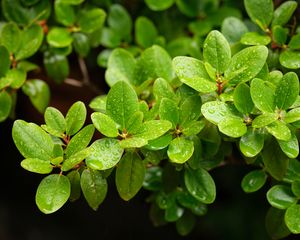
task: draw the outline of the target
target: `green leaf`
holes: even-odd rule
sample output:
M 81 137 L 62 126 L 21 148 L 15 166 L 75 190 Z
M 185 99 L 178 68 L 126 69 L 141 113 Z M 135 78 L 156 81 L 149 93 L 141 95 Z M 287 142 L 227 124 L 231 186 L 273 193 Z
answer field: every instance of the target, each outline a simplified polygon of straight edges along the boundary
M 263 80 L 256 78 L 251 81 L 250 90 L 251 96 L 253 101 L 255 105 L 260 111 L 265 112 L 274 112 L 275 107 L 274 105 L 274 101 L 275 95 L 274 97 L 274 92 L 271 88 L 267 86 Z
M 290 129 L 286 126 L 286 124 L 281 121 L 277 120 L 279 121 L 276 121 L 267 126 L 266 127 L 267 131 L 271 134 L 277 139 L 279 140 L 288 141 L 291 137 L 291 133 Z
M 261 187 L 262 188 L 266 181 L 267 177 L 267 175 L 261 170 L 255 170 L 250 172 L 246 175 L 245 175 L 241 183 L 241 186 L 243 190 L 247 193 L 250 193 L 258 191 Z
M 238 119 L 239 118 L 231 118 L 225 117 L 222 122 L 221 121 L 218 125 L 219 130 L 226 135 L 231 137 L 236 138 L 243 136 L 247 131 L 247 127 L 242 118 Z
M 173 66 L 175 70 L 177 77 L 184 83 L 190 87 L 200 92 L 207 93 L 217 90 L 216 83 L 210 80 L 210 78 L 206 71 L 204 64 L 201 61 L 194 58 L 188 57 L 175 57 L 173 60 Z
M 284 28 L 278 25 L 277 25 L 272 28 L 273 40 L 276 44 L 281 45 L 279 46 L 285 45 L 289 32 L 288 28 Z
M 274 12 L 272 23 L 272 26 L 279 25 L 283 26 L 284 25 L 289 21 L 297 7 L 297 2 L 295 1 L 285 1 L 277 8 L 276 9 Z
M 22 120 L 16 120 L 13 125 L 12 134 L 13 139 L 16 146 L 21 154 L 26 158 L 38 158 L 43 160 L 48 161 L 52 158 L 52 153 L 54 145 L 52 140 L 50 136 L 37 125 L 33 123 L 28 123 Z
M 274 185 L 267 193 L 267 199 L 270 204 L 274 207 L 280 209 L 286 209 L 290 206 L 297 202 L 297 199 L 293 194 L 290 188 L 290 187 L 282 185 Z
M 87 113 L 86 108 L 83 102 L 79 101 L 78 101 L 71 106 L 66 115 L 66 134 L 70 136 L 74 135 L 76 133 L 81 129 L 85 122 Z
M 177 163 L 181 164 L 187 161 L 193 154 L 194 150 L 194 146 L 193 141 L 187 139 L 183 137 L 177 137 L 170 142 L 167 152 L 169 158 L 171 162 Z
M 86 148 L 89 144 L 93 137 L 95 128 L 94 127 L 92 124 L 86 126 L 82 129 L 75 135 L 72 138 L 69 142 L 65 150 L 66 159 L 72 156 L 74 154 Z
M 234 97 L 234 104 L 238 111 L 244 114 L 250 114 L 252 111 L 254 107 L 254 104 L 251 98 L 250 91 L 250 89 L 248 85 L 244 83 L 240 83 L 235 89 L 233 99 Z
M 271 207 L 267 213 L 266 218 L 266 229 L 268 233 L 272 238 L 273 239 L 281 239 L 289 235 L 291 233 L 290 232 L 285 223 L 284 218 L 285 210 L 281 210 Z
M 58 174 L 53 174 L 44 178 L 39 185 L 37 190 L 35 200 L 36 198 L 36 203 L 38 207 L 43 213 L 48 214 L 55 212 L 63 206 L 67 201 L 70 195 L 71 188 L 70 183 L 70 182 L 66 176 Z
M 47 41 L 49 44 L 50 45 L 57 48 L 61 48 L 69 46 L 73 41 L 73 39 L 68 29 L 64 28 L 55 27 L 51 29 L 47 35 Z
M 300 108 L 295 108 L 286 113 L 285 117 L 284 115 L 284 120 L 286 123 L 290 123 L 295 122 L 300 120 Z
M 10 59 L 10 55 L 6 47 L 2 46 L 0 46 L 0 53 L 1 57 L 0 62 L 0 78 L 6 75 L 6 74 L 10 67 L 11 62 Z M 2 81 L 1 78 L 0 81 Z
M 99 132 L 108 137 L 117 137 L 118 135 L 118 127 L 116 123 L 108 116 L 105 114 L 98 112 L 96 112 L 91 115 L 91 117 L 92 121 L 95 127 Z
M 31 56 L 37 52 L 41 45 L 43 41 L 44 36 L 42 27 L 36 24 L 32 24 L 31 26 L 25 29 L 21 32 L 21 42 L 19 47 L 15 55 L 15 59 L 19 61 L 19 60 L 31 57 Z
M 299 234 L 300 232 L 300 227 L 299 223 L 300 219 L 300 206 L 299 204 L 295 204 L 291 206 L 287 209 L 287 210 L 285 214 L 285 222 L 289 230 L 294 234 Z
M 91 8 L 93 9 L 86 10 L 80 14 L 78 21 L 78 25 L 79 25 L 81 31 L 85 33 L 91 33 L 100 28 L 102 28 L 106 18 L 106 14 L 105 11 L 99 8 Z
M 275 97 L 274 102 L 276 106 L 280 109 L 286 110 L 287 109 L 295 102 L 299 94 L 299 80 L 297 74 L 293 72 L 290 72 L 285 74 L 279 84 L 277 85 L 275 93 Z
M 28 96 L 31 102 L 36 109 L 41 113 L 43 113 L 48 105 L 50 100 L 50 90 L 48 86 L 44 81 L 37 79 L 33 79 L 31 80 L 27 80 L 23 86 L 22 87 L 23 92 Z
M 239 147 L 241 152 L 247 157 L 254 157 L 258 154 L 260 153 L 263 148 L 264 144 L 264 138 L 263 134 L 260 133 L 260 131 L 250 128 L 249 128 L 246 134 L 242 136 L 239 142 Z
M 167 147 L 172 140 L 173 139 L 171 134 L 165 134 L 158 138 L 153 140 L 148 141 L 148 145 L 146 147 L 147 149 L 154 150 L 154 151 L 163 149 Z
M 80 178 L 81 180 L 80 173 L 76 170 L 75 170 L 68 173 L 67 176 L 70 182 L 71 186 L 71 191 L 69 199 L 72 202 L 80 198 L 81 193 Z
M 273 141 L 270 145 L 265 146 L 263 150 L 262 155 L 263 162 L 267 171 L 269 172 L 271 176 L 277 180 L 282 180 L 286 173 L 288 166 L 289 162 L 287 157 L 286 156 L 281 150 L 278 145 L 278 144 Z
M 157 37 L 158 37 L 158 33 L 156 28 L 152 21 L 145 17 L 141 16 L 139 17 L 138 17 L 135 23 L 135 40 L 137 44 L 144 48 L 146 48 L 150 47 L 154 44 Z
M 108 187 L 106 179 L 102 177 L 102 175 L 99 171 L 90 169 L 85 169 L 82 173 L 80 183 L 83 194 L 88 204 L 92 209 L 96 211 L 101 203 L 103 202 L 106 196 Z
M 201 108 L 201 111 L 204 117 L 209 121 L 217 125 L 219 123 L 220 123 L 227 118 L 235 118 L 240 119 L 240 117 L 234 115 L 228 104 L 225 103 L 220 101 L 211 101 L 203 104 Z
M 172 6 L 174 2 L 174 0 L 162 0 L 158 1 L 154 0 L 145 0 L 145 2 L 150 9 L 154 11 L 160 11 L 165 10 Z
M 18 49 L 20 44 L 21 36 L 20 38 L 21 32 L 17 24 L 13 22 L 11 22 L 6 24 L 2 27 L 0 34 L 0 43 L 7 48 L 7 50 L 11 53 L 15 53 Z
M 139 111 L 137 111 L 131 116 L 128 122 L 128 126 L 127 131 L 128 134 L 133 134 L 133 135 L 137 134 L 142 126 L 143 122 L 143 116 L 144 118 L 143 112 Z
M 223 73 L 227 68 L 229 64 L 231 57 L 231 52 L 229 44 L 224 36 L 218 31 L 214 30 L 209 33 L 204 42 L 203 49 L 203 55 L 204 61 L 205 61 L 211 64 L 211 66 L 215 68 L 218 73 Z
M 165 120 L 167 120 L 171 122 L 173 126 L 171 127 L 174 128 L 175 128 L 179 121 L 179 110 L 177 106 L 176 102 L 167 98 L 163 98 L 160 104 L 159 111 L 159 113 L 160 119 Z
M 82 33 L 74 33 L 72 34 L 73 40 L 73 45 L 75 50 L 79 55 L 81 57 L 85 57 L 89 54 L 90 50 L 90 45 L 88 36 Z
M 83 0 L 60 0 L 59 2 L 66 4 L 74 5 L 78 5 L 82 3 L 83 2 L 85 1 Z
M 172 87 L 171 86 L 168 82 L 168 81 L 162 78 L 158 78 L 154 81 L 153 88 L 153 94 L 157 100 L 164 98 L 167 98 L 176 101 L 177 99 L 177 98 Z
M 181 126 L 185 126 L 185 124 L 190 122 L 191 121 L 196 120 L 200 117 L 201 113 L 201 108 L 200 106 L 202 105 L 201 98 L 199 95 L 197 95 L 188 97 L 180 104 L 179 109 L 179 114 L 180 124 Z
M 300 49 L 300 33 L 297 34 L 293 36 L 292 37 L 288 45 L 289 48 L 293 50 L 294 49 Z
M 196 135 L 203 129 L 204 129 L 205 125 L 206 125 L 206 121 L 202 120 L 203 121 L 197 121 L 193 120 L 187 123 L 183 126 L 181 126 L 182 130 L 182 132 L 185 136 L 189 136 Z
M 185 212 L 182 217 L 178 220 L 176 222 L 176 228 L 178 233 L 182 236 L 186 236 L 192 231 L 195 226 L 196 222 L 195 216 L 191 213 L 187 212 Z
M 134 135 L 134 137 L 143 138 L 147 140 L 152 140 L 157 138 L 161 136 L 171 129 L 172 125 L 171 122 L 170 122 L 166 120 L 150 120 L 145 122 L 144 122 L 140 129 L 139 129 L 138 133 Z
M 134 77 L 135 71 L 136 61 L 131 53 L 124 49 L 119 48 L 115 48 L 112 52 L 109 58 L 107 66 L 107 70 L 105 74 L 105 79 L 109 86 L 113 86 L 116 82 L 120 81 L 124 81 L 128 83 L 133 83 L 135 76 Z
M 245 45 L 267 45 L 271 42 L 271 38 L 270 37 L 266 35 L 262 35 L 256 32 L 247 32 L 241 37 L 240 42 Z
M 266 30 L 268 26 L 271 22 L 273 17 L 273 1 L 271 0 L 244 0 L 244 2 L 245 8 L 248 14 L 252 21 L 258 25 L 262 30 Z
M 69 65 L 66 56 L 53 53 L 46 51 L 44 54 L 44 63 L 47 73 L 48 76 L 56 81 L 56 82 L 61 83 L 62 83 L 65 78 L 69 75 Z
M 298 180 L 297 180 L 293 182 L 291 188 L 294 195 L 299 198 L 300 194 L 300 181 Z
M 11 95 L 6 92 L 7 91 L 4 91 L 0 92 L 0 122 L 4 121 L 8 117 L 10 113 L 12 108 L 12 104 L 13 104 Z
M 278 140 L 279 145 L 283 152 L 290 158 L 296 158 L 299 154 L 299 145 L 298 140 L 295 134 L 293 133 L 291 133 L 291 137 L 290 139 L 286 141 Z
M 296 181 L 300 180 L 300 162 L 296 159 L 289 159 L 288 163 L 288 167 L 285 175 L 283 180 L 286 182 L 291 183 L 295 181 Z
M 187 188 L 187 189 L 191 195 L 201 202 L 206 204 L 210 204 L 214 202 L 216 195 L 216 189 L 215 184 L 213 179 L 207 171 L 201 168 L 195 170 L 190 169 L 186 169 L 184 173 L 184 181 Z
M 236 84 L 240 82 L 245 82 L 250 80 L 256 76 L 260 72 L 264 65 L 266 61 L 268 54 L 268 49 L 264 46 L 253 46 L 244 49 L 239 52 L 233 56 L 228 67 L 225 72 L 225 79 L 229 80 L 231 84 Z
M 238 18 L 234 17 L 228 17 L 222 22 L 221 31 L 222 33 L 230 44 L 233 44 L 239 42 L 241 38 L 248 30 L 247 26 Z
M 76 17 L 74 9 L 70 4 L 67 4 L 62 1 L 55 1 L 54 5 L 54 9 L 55 15 L 57 21 L 65 26 L 72 26 L 74 23 L 76 19 Z
M 115 48 L 119 46 L 120 46 L 121 42 L 120 36 L 113 31 L 112 29 L 105 27 L 103 27 L 101 31 L 101 35 L 100 42 L 104 47 L 111 48 Z
M 10 79 L 10 87 L 16 89 L 20 88 L 22 86 L 26 80 L 26 72 L 20 69 L 10 69 L 6 74 L 5 78 Z
M 53 168 L 53 167 L 50 163 L 50 161 L 46 161 L 36 158 L 27 158 L 21 162 L 21 166 L 26 170 L 32 172 L 42 174 L 47 174 L 52 172 Z
M 267 112 L 263 114 L 256 117 L 252 122 L 252 127 L 255 128 L 261 128 L 266 126 L 276 121 L 278 117 L 276 113 L 269 113 Z
M 281 65 L 289 69 L 296 69 L 300 68 L 300 52 L 288 51 L 283 51 L 280 55 L 279 60 Z
M 110 28 L 112 29 L 121 36 L 121 38 L 127 41 L 130 41 L 131 37 L 132 23 L 131 17 L 125 8 L 121 5 L 117 4 L 114 4 L 110 7 L 107 21 Z
M 95 141 L 91 146 L 91 153 L 87 159 L 86 160 L 86 164 L 91 168 L 97 170 L 104 170 L 109 169 L 115 166 L 120 160 L 123 154 L 123 150 L 120 145 L 118 140 L 114 139 L 106 138 L 102 138 L 102 139 Z
M 174 75 L 172 65 L 172 60 L 168 53 L 162 47 L 155 45 L 153 45 L 153 46 L 145 50 L 141 55 L 137 63 L 138 63 L 136 73 L 135 81 L 135 85 L 139 85 L 143 82 L 150 79 L 154 80 L 160 77 L 165 79 L 170 82 L 174 77 Z
M 63 171 L 68 171 L 75 167 L 79 164 L 85 159 L 92 153 L 92 149 L 90 148 L 86 148 L 80 151 L 76 152 L 70 156 L 65 160 L 63 162 L 61 169 Z
M 143 138 L 137 137 L 133 136 L 135 137 L 127 138 L 125 139 L 120 141 L 120 146 L 125 149 L 126 148 L 140 148 L 146 145 L 147 145 L 148 141 L 147 140 Z
M 128 122 L 131 116 L 139 109 L 138 100 L 137 96 L 133 88 L 128 84 L 122 81 L 120 81 L 115 84 L 110 90 L 107 96 L 107 102 L 106 109 L 108 116 L 109 116 L 119 125 L 121 130 L 126 129 L 127 129 L 128 125 Z
M 45 110 L 44 117 L 46 125 L 59 132 L 62 134 L 65 132 L 66 128 L 66 123 L 63 115 L 60 111 L 55 108 L 51 107 L 49 107 Z
M 122 199 L 126 201 L 130 200 L 130 199 L 136 195 L 141 188 L 142 187 L 145 176 L 145 168 L 144 164 L 140 158 L 136 153 L 128 152 L 123 156 L 123 157 L 118 165 L 116 172 L 116 186 L 119 194 Z

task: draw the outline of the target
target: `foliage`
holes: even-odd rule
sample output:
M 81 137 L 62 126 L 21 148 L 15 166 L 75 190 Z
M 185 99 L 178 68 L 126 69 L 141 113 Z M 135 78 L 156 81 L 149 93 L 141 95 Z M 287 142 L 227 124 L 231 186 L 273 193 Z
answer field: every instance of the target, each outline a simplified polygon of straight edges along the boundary
M 20 166 L 31 172 L 48 175 L 41 181 L 36 193 L 36 204 L 43 213 L 48 214 L 57 211 L 69 200 L 76 201 L 82 193 L 91 209 L 97 210 L 105 198 L 108 190 L 108 179 L 114 177 L 116 188 L 121 198 L 128 202 L 143 188 L 150 192 L 148 201 L 151 205 L 150 217 L 156 226 L 174 221 L 179 234 L 186 235 L 192 230 L 198 216 L 203 216 L 218 195 L 211 171 L 230 162 L 233 152 L 239 152 L 241 157 L 237 162 L 252 165 L 253 169 L 242 179 L 241 186 L 246 193 L 256 192 L 265 185 L 269 188 L 266 197 L 271 206 L 266 218 L 266 228 L 271 237 L 277 239 L 293 234 L 299 234 L 300 163 L 297 158 L 299 154 L 300 101 L 299 90 L 300 46 L 300 33 L 295 12 L 298 6 L 296 1 L 287 1 L 275 6 L 272 0 L 244 0 L 244 7 L 249 17 L 242 16 L 243 8 L 234 1 L 207 0 L 203 1 L 164 0 L 158 1 L 146 0 L 137 5 L 136 13 L 130 12 L 124 5 L 110 1 L 56 0 L 53 4 L 47 0 L 26 1 L 18 0 L 2 0 L 2 21 L 0 25 L 0 52 L 2 56 L 0 66 L 0 122 L 13 115 L 17 95 L 16 90 L 20 88 L 30 99 L 32 103 L 44 116 L 45 124 L 39 125 L 21 120 L 15 120 L 12 130 L 13 141 L 24 158 Z M 105 80 L 110 88 L 107 94 L 95 98 L 89 105 L 94 111 L 90 117 L 92 124 L 85 125 L 89 116 L 84 103 L 79 101 L 73 104 L 65 116 L 56 108 L 48 106 L 50 94 L 47 84 L 40 79 L 28 79 L 29 72 L 41 67 L 34 63 L 35 57 L 41 53 L 47 74 L 58 83 L 62 83 L 69 75 L 69 59 L 75 53 L 81 63 L 90 57 L 92 48 L 98 49 L 97 64 L 106 69 Z M 95 130 L 102 134 L 100 139 L 95 139 Z M 175 29 L 169 26 L 177 24 Z

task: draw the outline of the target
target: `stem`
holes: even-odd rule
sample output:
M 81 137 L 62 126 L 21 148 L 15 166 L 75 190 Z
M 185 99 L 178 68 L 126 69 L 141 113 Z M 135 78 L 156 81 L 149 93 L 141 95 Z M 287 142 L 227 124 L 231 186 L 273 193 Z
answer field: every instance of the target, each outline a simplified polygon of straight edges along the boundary
M 78 61 L 79 65 L 82 75 L 83 79 L 83 83 L 86 85 L 90 85 L 90 80 L 89 75 L 86 64 L 83 58 L 82 57 L 78 57 Z

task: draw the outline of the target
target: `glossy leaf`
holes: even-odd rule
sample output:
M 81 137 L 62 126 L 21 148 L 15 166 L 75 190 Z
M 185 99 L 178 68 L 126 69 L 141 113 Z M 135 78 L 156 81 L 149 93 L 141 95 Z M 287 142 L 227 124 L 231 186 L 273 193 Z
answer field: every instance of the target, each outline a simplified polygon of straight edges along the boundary
M 248 85 L 244 83 L 240 83 L 235 89 L 233 99 L 234 97 L 234 104 L 238 111 L 245 114 L 250 114 L 252 111 L 254 107 L 254 104 L 251 98 L 250 91 L 250 89 Z
M 75 170 L 68 173 L 67 176 L 70 182 L 71 186 L 71 191 L 69 199 L 72 202 L 80 198 L 81 193 L 80 178 L 81 180 L 80 173 L 76 170 Z
M 70 26 L 73 24 L 74 24 L 76 17 L 74 9 L 70 4 L 67 4 L 62 1 L 55 1 L 54 7 L 55 15 L 57 21 L 65 26 Z
M 132 87 L 126 83 L 122 81 L 121 82 L 117 82 L 110 90 L 107 96 L 107 101 L 106 110 L 108 115 L 119 125 L 121 130 L 126 129 L 128 126 L 128 122 L 130 118 L 138 109 L 139 108 L 137 95 Z
M 163 0 L 159 1 L 153 0 L 145 0 L 146 3 L 149 8 L 154 11 L 161 11 L 169 8 L 174 2 L 174 0 Z
M 139 17 L 138 17 L 135 23 L 135 40 L 137 43 L 139 45 L 144 48 L 150 47 L 154 44 L 157 37 L 158 37 L 158 33 L 156 28 L 152 21 L 145 17 L 141 16 Z
M 218 31 L 214 30 L 209 33 L 205 40 L 203 47 L 203 55 L 204 61 L 205 61 L 211 64 L 211 66 L 215 68 L 218 73 L 222 73 L 226 70 L 231 58 L 231 52 L 229 44 L 223 35 Z
M 74 154 L 86 148 L 89 144 L 94 134 L 94 130 L 95 130 L 94 126 L 90 124 L 81 129 L 77 134 L 72 137 L 67 146 L 65 150 L 66 159 L 72 156 Z
M 73 45 L 76 52 L 77 53 L 78 53 L 80 57 L 85 57 L 89 54 L 90 50 L 90 44 L 89 39 L 87 35 L 82 33 L 74 33 L 73 35 L 72 33 L 73 41 Z
M 22 120 L 15 120 L 12 131 L 12 136 L 15 144 L 21 154 L 26 158 L 37 158 L 42 160 L 49 161 L 52 157 L 52 153 L 54 145 L 50 136 L 43 130 L 37 125 L 33 123 L 28 123 Z
M 131 53 L 125 50 L 120 48 L 115 48 L 112 52 L 109 58 L 107 66 L 108 68 L 105 74 L 105 78 L 107 83 L 111 86 L 113 86 L 116 82 L 120 81 L 124 81 L 128 83 L 132 83 L 135 77 L 134 74 L 135 69 L 136 61 Z
M 97 170 L 104 170 L 109 169 L 115 166 L 120 160 L 123 154 L 123 150 L 120 145 L 118 140 L 114 139 L 104 138 L 97 140 L 90 146 L 91 150 L 91 154 L 89 156 L 86 160 L 86 164 L 91 168 Z
M 295 1 L 285 1 L 287 2 L 283 2 L 274 12 L 272 23 L 272 26 L 279 25 L 283 26 L 284 25 L 289 21 L 297 7 L 297 2 Z
M 86 10 L 81 13 L 78 20 L 78 24 L 80 28 L 81 31 L 85 33 L 91 33 L 96 30 L 102 27 L 106 18 L 106 14 L 103 9 L 97 8 L 91 8 L 93 9 Z
M 300 52 L 289 51 L 285 51 L 281 53 L 279 59 L 281 65 L 289 69 L 296 69 L 300 68 Z
M 245 45 L 267 45 L 271 42 L 271 38 L 270 37 L 266 35 L 262 35 L 256 32 L 247 32 L 241 37 L 240 42 Z
M 157 138 L 161 136 L 167 132 L 172 126 L 171 122 L 170 122 L 166 120 L 151 120 L 144 122 L 140 129 L 138 133 L 133 136 L 140 138 L 143 138 L 147 140 L 152 140 Z
M 241 185 L 242 189 L 247 193 L 255 192 L 262 188 L 266 181 L 267 177 L 267 175 L 261 170 L 255 170 L 250 172 L 246 175 L 244 177 L 242 180 Z
M 222 22 L 221 31 L 222 33 L 230 44 L 232 44 L 240 41 L 240 39 L 248 30 L 247 26 L 238 18 L 234 17 L 228 17 Z
M 54 47 L 61 48 L 69 46 L 72 43 L 73 39 L 69 31 L 65 28 L 61 28 L 55 27 L 50 30 L 47 36 L 47 41 L 50 45 Z
M 269 113 L 267 112 L 263 114 L 256 117 L 252 122 L 252 127 L 255 128 L 261 128 L 266 126 L 276 121 L 278 117 L 276 113 Z
M 271 207 L 267 213 L 266 218 L 266 229 L 268 233 L 272 238 L 273 239 L 281 239 L 289 235 L 291 233 L 290 232 L 286 225 L 284 220 L 285 210 L 282 210 Z
M 283 152 L 290 158 L 296 158 L 299 154 L 299 145 L 298 140 L 295 134 L 293 133 L 291 133 L 291 137 L 288 141 L 278 140 L 279 145 Z
M 21 38 L 20 37 L 21 32 L 17 24 L 13 22 L 12 22 L 5 24 L 2 28 L 0 34 L 0 41 L 1 45 L 5 46 L 10 53 L 14 53 L 18 50 L 20 43 Z
M 60 111 L 55 108 L 51 107 L 48 107 L 45 112 L 44 115 L 45 122 L 48 126 L 57 131 L 61 133 L 64 133 L 66 129 L 66 123 L 63 115 Z
M 86 108 L 83 102 L 78 101 L 71 106 L 66 115 L 66 134 L 70 136 L 75 134 L 76 133 L 81 129 L 85 122 L 87 113 Z
M 179 119 L 179 111 L 176 103 L 173 101 L 167 98 L 163 98 L 160 104 L 159 111 L 159 113 L 160 119 L 165 120 L 167 120 L 171 122 L 173 126 L 174 129 L 178 123 Z
M 196 220 L 194 215 L 188 212 L 185 212 L 183 216 L 178 220 L 176 222 L 176 227 L 177 231 L 181 236 L 185 236 L 189 234 L 193 229 L 196 223 Z
M 288 141 L 291 137 L 291 133 L 290 129 L 286 126 L 286 124 L 281 121 L 276 121 L 271 124 L 267 126 L 266 127 L 267 131 L 271 134 L 276 138 L 279 140 Z
M 85 148 L 85 149 L 78 151 L 71 155 L 65 160 L 63 162 L 61 169 L 63 171 L 68 171 L 75 167 L 79 164 L 85 159 L 92 154 L 92 149 L 90 148 Z
M 286 113 L 286 115 L 284 117 L 284 121 L 287 123 L 292 123 L 300 120 L 300 108 L 295 108 Z
M 297 74 L 293 72 L 290 72 L 285 74 L 280 82 L 277 86 L 275 93 L 275 97 L 274 102 L 276 106 L 280 109 L 286 110 L 287 109 L 294 103 L 296 99 L 299 94 L 299 80 Z
M 247 129 L 246 125 L 243 121 L 243 119 L 233 118 L 232 118 L 228 117 L 230 118 L 225 118 L 223 121 L 218 124 L 218 127 L 220 131 L 221 132 L 228 136 L 235 138 L 243 136 L 245 133 L 246 135 Z
M 267 193 L 267 199 L 270 204 L 274 207 L 280 209 L 285 209 L 297 202 L 297 199 L 293 194 L 290 188 L 290 187 L 282 185 L 274 185 Z
M 0 91 L 0 122 L 4 121 L 9 115 L 12 108 L 12 97 L 6 91 L 2 91 L 1 93 Z
M 108 137 L 117 137 L 118 135 L 118 127 L 116 123 L 107 115 L 99 112 L 96 112 L 91 115 L 91 117 L 92 121 L 95 127 L 99 132 Z
M 43 213 L 48 214 L 52 213 L 56 211 L 62 207 L 67 201 L 70 195 L 71 188 L 70 183 L 67 177 L 63 175 L 56 174 L 52 174 L 44 178 L 39 185 L 37 190 L 35 200 L 36 198 L 36 203 L 38 207 Z
M 225 72 L 225 78 L 229 80 L 233 84 L 241 82 L 245 82 L 250 80 L 256 76 L 262 69 L 266 61 L 268 54 L 268 49 L 264 46 L 252 46 L 254 47 L 249 47 L 242 50 L 233 56 L 228 67 Z
M 300 232 L 300 227 L 299 223 L 300 219 L 299 216 L 300 210 L 300 206 L 299 204 L 295 204 L 291 206 L 287 209 L 287 210 L 285 214 L 285 222 L 288 228 L 291 232 L 295 234 L 299 234 Z
M 121 198 L 126 201 L 130 200 L 130 199 L 136 195 L 141 188 L 142 187 L 145 176 L 145 168 L 144 164 L 140 158 L 136 153 L 128 152 L 123 156 L 117 168 L 116 173 L 116 184 L 118 192 Z
M 204 64 L 199 60 L 189 57 L 177 57 L 173 59 L 173 66 L 175 70 L 177 77 L 184 83 L 190 87 L 200 92 L 207 93 L 217 90 L 216 83 L 209 80 L 210 78 L 206 71 Z
M 271 0 L 244 0 L 244 4 L 247 12 L 252 21 L 257 24 L 264 30 L 268 27 L 272 20 L 273 14 L 273 1 Z
M 127 138 L 120 141 L 120 146 L 125 149 L 126 148 L 140 148 L 146 145 L 147 145 L 148 141 L 146 139 L 138 137 L 130 137 L 132 138 Z
M 216 195 L 216 189 L 214 181 L 210 175 L 207 171 L 201 168 L 195 170 L 190 169 L 186 169 L 184 175 L 184 181 L 188 191 L 193 196 L 198 200 L 203 203 L 208 204 L 210 204 L 214 202 Z
M 157 100 L 158 99 L 166 98 L 176 101 L 176 97 L 177 98 L 172 87 L 171 86 L 168 82 L 168 81 L 162 78 L 157 78 L 159 79 L 156 79 L 153 85 L 153 94 Z
M 21 32 L 22 37 L 21 38 L 21 42 L 19 47 L 15 55 L 15 60 L 19 60 L 31 57 L 31 56 L 37 52 L 40 47 L 42 43 L 44 34 L 43 33 L 42 27 L 36 24 L 34 24 L 29 27 L 25 29 Z
M 193 155 L 194 149 L 193 141 L 187 139 L 183 137 L 177 137 L 170 142 L 167 153 L 170 160 L 172 162 L 181 164 L 185 162 Z
M 258 131 L 254 129 L 249 128 L 246 134 L 242 136 L 239 142 L 239 147 L 241 152 L 247 157 L 254 157 L 260 153 L 263 148 L 264 144 L 264 136 Z
M 21 166 L 26 170 L 32 172 L 42 174 L 47 174 L 52 172 L 53 168 L 53 166 L 49 163 L 51 162 L 46 161 L 36 158 L 27 158 L 21 162 Z
M 106 196 L 108 187 L 106 179 L 105 179 L 99 171 L 90 169 L 85 169 L 82 173 L 80 183 L 83 194 L 88 204 L 92 209 L 96 211 L 101 203 L 103 202 Z
M 250 90 L 251 96 L 253 101 L 255 105 L 260 111 L 265 112 L 274 112 L 275 107 L 274 104 L 274 92 L 271 88 L 267 86 L 263 80 L 256 78 L 251 81 Z

